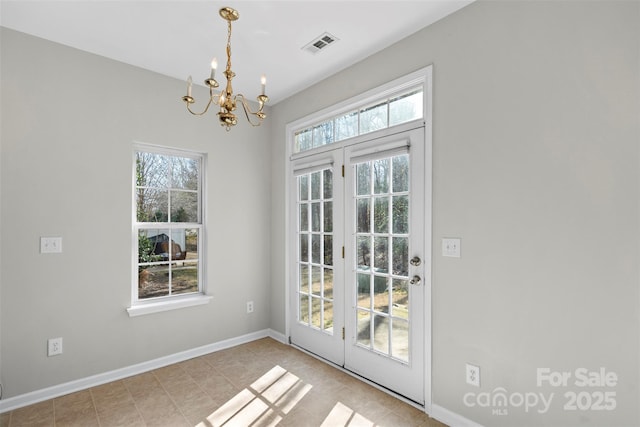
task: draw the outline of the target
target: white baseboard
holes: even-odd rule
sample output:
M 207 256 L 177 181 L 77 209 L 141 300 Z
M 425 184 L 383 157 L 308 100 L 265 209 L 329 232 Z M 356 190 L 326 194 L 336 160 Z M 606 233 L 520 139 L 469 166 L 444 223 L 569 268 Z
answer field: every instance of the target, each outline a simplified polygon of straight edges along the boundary
M 285 336 L 279 332 L 268 329 L 255 332 L 199 347 L 137 364 L 65 383 L 5 399 L 0 401 L 0 413 L 6 412 L 36 403 L 100 385 L 132 376 L 197 357 L 266 337 L 270 337 L 285 344 Z
M 483 427 L 483 426 L 458 414 L 438 405 L 434 403 L 431 409 L 430 417 L 435 419 L 449 426 L 454 427 Z

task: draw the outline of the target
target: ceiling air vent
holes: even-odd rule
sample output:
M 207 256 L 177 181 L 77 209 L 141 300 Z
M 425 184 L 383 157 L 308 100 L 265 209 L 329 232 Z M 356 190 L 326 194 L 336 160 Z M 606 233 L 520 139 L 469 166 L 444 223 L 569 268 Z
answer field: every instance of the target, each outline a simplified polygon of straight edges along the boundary
M 325 32 L 303 47 L 302 50 L 306 51 L 310 53 L 315 54 L 332 44 L 339 40 L 338 38 L 330 34 Z

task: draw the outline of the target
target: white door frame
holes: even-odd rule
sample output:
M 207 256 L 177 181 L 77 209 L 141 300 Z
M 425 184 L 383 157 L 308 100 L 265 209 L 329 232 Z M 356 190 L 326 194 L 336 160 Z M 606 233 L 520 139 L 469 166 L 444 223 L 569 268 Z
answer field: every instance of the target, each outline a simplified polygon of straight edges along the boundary
M 294 132 L 305 127 L 336 115 L 355 106 L 379 99 L 387 93 L 421 82 L 423 86 L 423 97 L 424 103 L 423 116 L 425 141 L 424 150 L 424 165 L 429 167 L 425 177 L 424 189 L 425 217 L 424 228 L 425 252 L 424 256 L 425 272 L 423 277 L 425 290 L 424 295 L 424 306 L 428 313 L 424 317 L 424 325 L 425 401 L 424 410 L 428 415 L 432 412 L 431 370 L 432 366 L 432 300 L 431 295 L 432 289 L 433 267 L 432 212 L 433 159 L 432 152 L 432 90 L 433 66 L 431 65 L 420 70 L 376 88 L 370 90 L 360 95 L 324 109 L 311 115 L 287 124 L 286 129 L 285 172 L 286 176 L 285 183 L 285 336 L 290 337 L 290 295 L 292 283 L 290 276 L 291 229 L 287 226 L 291 221 L 289 209 L 291 201 L 290 176 L 292 172 L 291 159 L 293 155 L 294 139 Z M 330 145 L 311 150 L 315 153 L 336 148 Z

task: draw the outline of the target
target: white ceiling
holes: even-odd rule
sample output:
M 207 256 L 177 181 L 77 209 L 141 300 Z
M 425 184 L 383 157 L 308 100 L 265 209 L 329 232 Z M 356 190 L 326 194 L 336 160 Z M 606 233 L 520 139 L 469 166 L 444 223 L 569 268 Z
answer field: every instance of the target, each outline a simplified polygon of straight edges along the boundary
M 259 92 L 261 74 L 267 75 L 267 91 L 271 105 L 369 56 L 472 2 L 468 0 L 367 1 L 363 0 L 337 1 L 304 0 L 290 1 L 154 1 L 78 0 L 70 1 L 48 0 L 0 0 L 0 22 L 3 26 L 183 80 L 192 75 L 195 84 L 208 77 L 211 59 L 216 56 L 219 62 L 217 80 L 224 84 L 221 72 L 226 65 L 225 50 L 228 24 L 217 13 L 222 6 L 229 6 L 238 10 L 241 18 L 232 24 L 232 68 L 236 75 L 233 81 L 234 91 L 244 93 L 252 100 Z M 314 55 L 301 49 L 325 31 L 340 39 Z

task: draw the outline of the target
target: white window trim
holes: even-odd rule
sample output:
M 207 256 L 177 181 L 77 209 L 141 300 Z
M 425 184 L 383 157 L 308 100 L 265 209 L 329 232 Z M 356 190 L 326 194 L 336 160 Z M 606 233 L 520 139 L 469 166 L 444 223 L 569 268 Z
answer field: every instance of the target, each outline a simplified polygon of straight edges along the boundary
M 135 191 L 132 184 L 132 199 L 131 210 L 132 214 L 131 239 L 132 261 L 131 284 L 131 304 L 126 310 L 130 317 L 134 317 L 189 307 L 207 304 L 214 298 L 207 294 L 205 255 L 207 237 L 206 224 L 206 172 L 207 154 L 203 153 L 175 148 L 166 147 L 138 142 L 134 142 L 132 154 L 132 177 L 131 183 L 135 183 L 136 173 L 135 152 L 143 151 L 174 156 L 194 157 L 195 155 L 201 158 L 200 182 L 200 205 L 201 212 L 199 252 L 199 271 L 201 282 L 201 289 L 199 293 L 171 296 L 148 300 L 139 300 L 137 292 L 138 268 L 138 261 L 136 223 L 137 221 Z

